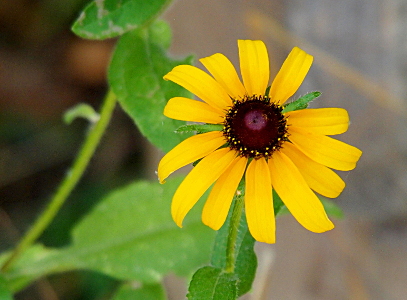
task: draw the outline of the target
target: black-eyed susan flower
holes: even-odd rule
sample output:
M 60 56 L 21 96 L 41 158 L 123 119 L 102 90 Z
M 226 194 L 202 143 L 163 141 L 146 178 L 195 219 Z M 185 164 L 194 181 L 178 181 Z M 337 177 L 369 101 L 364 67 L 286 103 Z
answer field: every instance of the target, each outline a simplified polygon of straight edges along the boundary
M 212 76 L 194 66 L 186 65 L 177 66 L 163 77 L 184 87 L 203 101 L 179 97 L 171 98 L 163 111 L 166 116 L 173 119 L 219 125 L 220 129 L 196 135 L 186 139 L 164 156 L 158 165 L 158 176 L 161 183 L 174 171 L 195 161 L 200 160 L 179 186 L 173 198 L 171 210 L 174 221 L 181 227 L 184 218 L 206 190 L 213 186 L 203 209 L 202 222 L 217 231 L 223 225 L 240 181 L 245 177 L 245 209 L 249 230 L 257 241 L 275 243 L 275 222 L 272 192 L 273 188 L 291 213 L 302 226 L 313 232 L 324 232 L 334 227 L 315 192 L 327 197 L 337 197 L 345 187 L 345 183 L 332 169 L 347 171 L 354 168 L 361 154 L 361 150 L 327 136 L 344 133 L 348 128 L 349 118 L 346 110 L 339 108 L 307 109 L 285 112 L 283 105 L 299 88 L 311 66 L 314 57 L 295 47 L 289 55 L 269 88 L 269 63 L 267 49 L 262 41 L 239 40 L 238 44 L 242 82 L 231 62 L 223 55 L 218 53 L 200 60 Z

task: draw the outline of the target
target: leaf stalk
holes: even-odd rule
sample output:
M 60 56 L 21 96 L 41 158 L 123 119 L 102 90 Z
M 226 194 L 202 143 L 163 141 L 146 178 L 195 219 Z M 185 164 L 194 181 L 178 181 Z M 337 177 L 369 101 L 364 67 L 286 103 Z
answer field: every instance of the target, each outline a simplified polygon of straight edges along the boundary
M 68 197 L 79 181 L 82 177 L 91 159 L 92 158 L 109 123 L 117 101 L 114 93 L 110 90 L 107 94 L 102 105 L 99 121 L 92 126 L 82 147 L 74 162 L 73 166 L 59 186 L 59 187 L 48 205 L 11 253 L 10 255 L 1 268 L 1 272 L 6 272 L 15 262 L 41 235 L 53 220 Z
M 233 273 L 234 271 L 236 260 L 236 244 L 240 222 L 244 206 L 244 197 L 241 195 L 237 195 L 235 198 L 235 205 L 234 205 L 231 219 L 230 228 L 228 236 L 226 252 L 226 263 L 225 272 L 229 273 Z

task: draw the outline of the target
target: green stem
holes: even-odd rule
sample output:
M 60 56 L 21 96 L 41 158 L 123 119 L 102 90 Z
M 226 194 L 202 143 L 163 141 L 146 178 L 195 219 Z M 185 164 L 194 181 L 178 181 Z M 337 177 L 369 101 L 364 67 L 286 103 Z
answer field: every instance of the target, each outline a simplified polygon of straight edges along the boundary
M 109 123 L 116 103 L 116 97 L 111 90 L 109 91 L 105 99 L 101 109 L 99 121 L 91 128 L 87 137 L 71 169 L 67 174 L 49 204 L 26 234 L 24 236 L 1 268 L 1 271 L 7 271 L 16 260 L 20 257 L 23 252 L 35 242 L 52 221 L 78 182 L 81 178 L 89 163 Z
M 227 244 L 226 255 L 226 265 L 225 272 L 229 273 L 233 273 L 234 271 L 236 256 L 235 258 L 236 244 L 237 239 L 239 226 L 243 210 L 244 204 L 244 200 L 243 202 L 244 197 L 240 196 L 236 196 L 235 204 L 233 209 L 230 226 Z

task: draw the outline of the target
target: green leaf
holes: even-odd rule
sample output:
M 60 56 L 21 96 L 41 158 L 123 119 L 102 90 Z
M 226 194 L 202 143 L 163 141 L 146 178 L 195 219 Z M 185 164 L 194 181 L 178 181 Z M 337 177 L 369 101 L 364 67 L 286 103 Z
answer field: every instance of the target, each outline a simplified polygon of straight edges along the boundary
M 95 111 L 93 107 L 88 104 L 84 103 L 80 103 L 69 109 L 64 113 L 64 118 L 63 116 L 64 122 L 68 125 L 72 123 L 75 119 L 80 117 L 85 119 L 92 123 L 96 123 L 99 119 L 100 118 L 99 114 Z
M 123 34 L 129 31 L 143 27 L 148 22 L 155 18 L 171 1 L 169 0 L 150 0 L 146 1 L 138 0 L 94 0 L 84 9 L 72 27 L 72 31 L 79 36 L 88 39 L 103 39 L 115 37 Z
M 172 34 L 171 28 L 170 27 L 168 23 L 163 20 L 157 18 L 151 26 L 149 26 L 148 31 L 150 42 L 151 43 L 160 46 L 166 50 L 171 46 Z
M 7 282 L 5 278 L 0 274 L 0 300 L 11 300 L 13 299 L 12 292 L 9 290 Z
M 181 180 L 170 179 L 165 185 L 161 185 L 157 182 L 137 182 L 115 191 L 107 196 L 75 227 L 72 233 L 73 244 L 67 248 L 57 249 L 44 249 L 34 255 L 26 256 L 19 260 L 7 274 L 7 279 L 13 282 L 16 288 L 21 288 L 20 280 L 27 278 L 31 280 L 48 274 L 76 269 L 87 269 L 95 271 L 123 280 L 136 280 L 148 283 L 160 282 L 164 275 L 171 272 L 183 277 L 189 275 L 200 266 L 208 262 L 215 232 L 201 223 L 201 214 L 199 206 L 193 209 L 186 218 L 182 229 L 177 227 L 170 216 L 170 201 Z
M 321 92 L 315 91 L 317 92 L 312 92 L 305 95 L 293 102 L 286 104 L 282 112 L 285 113 L 292 111 L 303 109 L 307 108 L 309 103 L 310 102 L 321 95 Z
M 224 272 L 219 268 L 207 266 L 198 270 L 194 275 L 192 279 L 189 287 L 189 291 L 187 296 L 189 300 L 233 300 L 238 297 L 237 284 L 237 280 L 233 274 Z
M 39 262 L 46 261 L 50 260 L 52 263 L 43 267 L 47 270 L 59 270 L 58 261 L 54 261 L 50 259 L 57 251 L 52 249 L 48 249 L 41 245 L 37 244 L 32 246 L 23 253 L 19 259 L 12 268 L 2 275 L 7 281 L 9 289 L 14 292 L 19 291 L 27 285 L 32 281 L 40 277 L 40 275 L 43 275 L 42 270 L 38 269 L 31 272 L 26 273 L 24 268 L 26 267 L 30 268 L 32 264 L 34 266 Z M 4 252 L 0 257 L 0 266 L 4 263 L 11 253 L 9 252 Z
M 282 214 L 282 213 L 286 207 L 277 193 L 274 189 L 272 190 L 273 196 L 273 200 L 274 212 L 275 216 Z
M 140 284 L 132 283 L 128 283 L 122 285 L 111 299 L 114 300 L 133 300 L 137 299 L 148 300 L 163 300 L 167 299 L 164 288 L 161 284 L 156 284 L 144 285 L 140 286 Z
M 340 219 L 343 219 L 344 217 L 344 213 L 342 209 L 335 203 L 331 200 L 327 198 L 320 196 L 319 197 L 325 209 L 326 213 L 330 216 Z
M 271 86 L 268 86 L 266 89 L 265 94 L 263 95 L 268 96 L 271 88 Z
M 181 87 L 171 82 L 164 81 L 162 77 L 178 64 L 191 64 L 191 57 L 183 60 L 174 60 L 166 56 L 164 47 L 168 38 L 162 22 L 160 22 L 148 30 L 132 31 L 122 36 L 118 44 L 109 69 L 108 77 L 111 86 L 125 112 L 134 120 L 142 133 L 155 145 L 165 152 L 168 151 L 191 134 L 174 134 L 175 130 L 186 123 L 165 117 L 163 111 L 166 104 L 169 99 L 176 96 L 193 97 L 190 93 Z
M 250 291 L 254 280 L 257 267 L 257 258 L 254 249 L 255 241 L 248 229 L 245 217 L 241 223 L 239 227 L 240 234 L 242 238 L 241 242 L 237 244 L 237 255 L 235 269 L 235 273 L 239 279 L 238 284 L 238 296 L 242 296 Z
M 243 213 L 239 223 L 238 234 L 235 247 L 236 262 L 235 263 L 234 274 L 237 279 L 238 297 L 250 291 L 254 279 L 257 266 L 257 259 L 254 250 L 255 241 L 248 229 L 245 214 Z M 225 223 L 219 231 L 216 237 L 211 260 L 211 264 L 215 267 L 223 269 L 226 267 L 226 253 L 228 237 L 231 223 L 230 221 L 233 208 L 232 206 L 229 213 L 228 218 Z
M 189 125 L 184 125 L 179 127 L 175 132 L 177 133 L 194 132 L 200 133 L 204 133 L 212 131 L 222 131 L 224 127 L 223 125 L 217 124 L 187 124 Z
M 214 234 L 210 229 L 202 224 L 199 213 L 185 219 L 183 230 L 177 227 L 171 217 L 170 212 L 170 201 L 180 182 L 179 179 L 170 181 L 163 186 L 156 183 L 142 182 L 134 184 L 112 193 L 85 218 L 73 231 L 73 245 L 69 251 L 75 256 L 85 249 L 88 253 L 83 257 L 77 257 L 80 265 L 86 264 L 86 268 L 101 272 L 122 279 L 135 279 L 145 282 L 157 282 L 169 271 L 185 276 L 208 259 L 211 242 Z

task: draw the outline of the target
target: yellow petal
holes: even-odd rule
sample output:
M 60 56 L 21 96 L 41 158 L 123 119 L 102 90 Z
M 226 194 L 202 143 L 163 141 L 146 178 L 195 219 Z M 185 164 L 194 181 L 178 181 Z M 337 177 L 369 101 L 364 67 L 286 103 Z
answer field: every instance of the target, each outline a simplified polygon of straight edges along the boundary
M 310 158 L 315 161 L 330 168 L 338 170 L 346 171 L 354 169 L 356 167 L 356 163 L 359 159 L 362 153 L 359 149 L 338 140 L 322 135 L 313 134 L 303 129 L 295 127 L 289 127 L 288 131 L 290 135 L 289 140 L 301 150 L 305 154 Z
M 318 163 L 311 159 L 300 151 L 297 147 L 290 143 L 285 143 L 283 147 L 280 151 L 288 156 L 296 166 L 300 172 L 311 189 L 322 195 L 327 197 L 334 198 L 338 196 L 343 190 L 345 186 L 344 182 L 335 172 L 328 168 Z
M 229 96 L 219 83 L 214 80 L 210 75 L 199 69 L 193 66 L 187 65 L 178 65 L 163 78 L 167 80 L 173 81 L 191 92 L 207 103 L 221 112 L 231 105 L 233 104 Z
M 218 109 L 215 109 L 206 103 L 182 97 L 175 97 L 170 99 L 165 107 L 164 111 L 164 115 L 168 117 L 173 119 L 194 122 L 201 122 L 214 124 L 218 124 L 224 122 L 224 114 L 219 113 Z
M 232 162 L 236 156 L 236 153 L 228 148 L 222 148 L 210 154 L 201 160 L 197 165 L 185 178 L 176 191 L 172 201 L 171 210 L 172 216 L 176 224 L 180 227 L 182 227 L 182 221 L 186 215 L 204 193 L 219 177 L 228 167 Z
M 234 67 L 227 57 L 222 54 L 218 53 L 211 56 L 205 58 L 201 58 L 200 61 L 208 70 L 216 80 L 227 92 L 232 98 L 237 99 L 243 98 L 246 93 L 246 91 L 238 76 Z
M 264 95 L 269 81 L 269 60 L 267 50 L 265 45 L 262 41 L 258 40 L 238 40 L 239 55 L 240 61 L 240 67 L 244 85 L 249 96 L 250 95 Z
M 250 232 L 257 241 L 268 243 L 275 243 L 275 221 L 270 174 L 267 164 L 264 158 L 261 158 L 257 160 L 252 160 L 248 167 L 246 172 L 245 203 L 246 216 Z
M 215 230 L 218 230 L 224 223 L 228 214 L 230 206 L 246 167 L 247 162 L 247 158 L 243 157 L 236 157 L 232 164 L 228 168 L 219 178 L 214 185 L 203 209 L 202 218 L 203 223 Z
M 158 168 L 158 176 L 160 183 L 164 183 L 166 178 L 173 172 L 180 168 L 197 160 L 211 153 L 221 146 L 226 142 L 222 132 L 216 131 L 200 134 L 199 134 L 186 139 L 176 146 L 161 159 Z
M 294 47 L 283 64 L 280 70 L 274 80 L 271 86 L 269 94 L 270 98 L 275 102 L 282 104 L 298 90 L 310 68 L 313 60 L 313 57 L 297 47 Z
M 310 231 L 318 233 L 327 231 L 333 229 L 334 227 L 333 223 L 328 218 L 322 204 L 315 194 L 311 190 L 292 161 L 283 153 L 276 151 L 269 161 L 271 180 L 273 187 L 290 212 L 301 225 Z
M 334 135 L 343 133 L 347 131 L 349 123 L 349 116 L 346 110 L 341 108 L 319 108 L 317 109 L 306 109 L 289 112 L 285 115 L 288 117 L 288 124 L 296 127 L 300 127 L 306 129 L 311 132 L 316 134 L 329 135 Z

